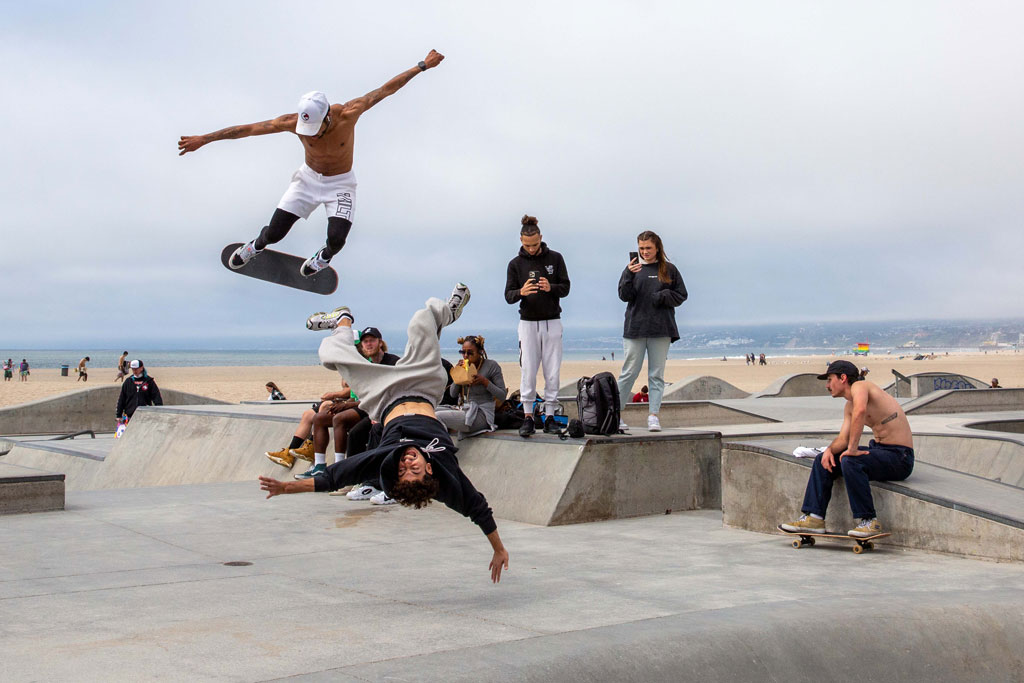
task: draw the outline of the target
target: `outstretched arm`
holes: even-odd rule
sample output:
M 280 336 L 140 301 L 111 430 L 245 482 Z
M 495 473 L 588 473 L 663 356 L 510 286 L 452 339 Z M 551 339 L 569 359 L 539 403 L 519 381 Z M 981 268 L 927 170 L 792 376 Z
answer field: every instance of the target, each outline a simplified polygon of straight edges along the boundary
M 385 98 L 395 93 L 420 72 L 438 66 L 445 57 L 432 49 L 423 61 L 423 68 L 416 66 L 409 69 L 394 77 L 380 87 L 361 97 L 353 99 L 344 105 L 344 111 L 349 114 L 360 115 Z
M 315 483 L 313 478 L 296 481 L 280 481 L 269 477 L 259 476 L 261 490 L 266 491 L 268 499 L 277 495 L 288 494 L 311 492 L 315 490 Z
M 193 136 L 181 136 L 178 144 L 179 156 L 183 155 L 188 152 L 194 152 L 204 145 L 214 141 L 232 139 L 237 139 L 252 136 L 291 131 L 295 130 L 297 114 L 286 114 L 273 119 L 256 123 L 228 127 L 205 135 Z

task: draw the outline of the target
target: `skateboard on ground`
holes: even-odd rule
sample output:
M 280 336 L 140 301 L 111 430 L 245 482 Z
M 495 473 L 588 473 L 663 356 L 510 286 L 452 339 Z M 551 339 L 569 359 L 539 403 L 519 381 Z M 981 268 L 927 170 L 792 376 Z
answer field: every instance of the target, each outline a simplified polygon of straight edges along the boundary
M 779 524 L 777 528 L 785 534 L 792 536 L 800 536 L 792 541 L 792 546 L 798 549 L 805 545 L 810 546 L 815 546 L 815 537 L 820 537 L 847 540 L 856 542 L 852 549 L 855 554 L 860 554 L 866 549 L 870 550 L 874 548 L 873 540 L 890 536 L 890 533 L 882 533 L 863 538 L 850 536 L 846 534 L 823 533 L 791 532 L 784 529 Z
M 241 268 L 235 269 L 230 267 L 229 260 L 234 251 L 243 245 L 243 243 L 228 244 L 222 251 L 221 261 L 224 266 L 233 272 L 269 282 L 324 295 L 332 294 L 338 287 L 338 274 L 333 268 L 328 267 L 309 277 L 302 276 L 299 271 L 300 267 L 306 259 L 266 248 Z

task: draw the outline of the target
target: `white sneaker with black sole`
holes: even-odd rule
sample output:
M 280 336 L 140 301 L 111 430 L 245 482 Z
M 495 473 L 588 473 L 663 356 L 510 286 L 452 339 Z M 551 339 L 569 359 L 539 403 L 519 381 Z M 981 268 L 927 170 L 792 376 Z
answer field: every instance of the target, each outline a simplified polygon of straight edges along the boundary
M 368 500 L 382 491 L 372 486 L 366 485 L 361 485 L 354 488 L 345 495 L 350 500 L 355 501 Z
M 335 329 L 342 318 L 346 318 L 351 322 L 355 322 L 350 310 L 347 306 L 341 306 L 330 312 L 318 312 L 311 315 L 306 322 L 307 329 L 317 331 Z
M 261 250 L 257 250 L 254 245 L 255 239 L 243 245 L 234 251 L 228 261 L 229 265 L 232 269 L 240 269 L 245 265 L 253 258 L 259 254 Z
M 452 313 L 453 317 L 452 322 L 458 320 L 464 308 L 470 299 L 470 292 L 468 286 L 460 282 L 454 288 L 448 301 L 448 306 Z
M 389 496 L 383 490 L 370 498 L 371 505 L 390 505 L 397 504 L 397 501 L 393 498 Z
M 311 277 L 322 270 L 330 266 L 330 260 L 322 257 L 323 251 L 323 247 L 313 256 L 305 261 L 300 267 L 300 274 L 304 277 Z

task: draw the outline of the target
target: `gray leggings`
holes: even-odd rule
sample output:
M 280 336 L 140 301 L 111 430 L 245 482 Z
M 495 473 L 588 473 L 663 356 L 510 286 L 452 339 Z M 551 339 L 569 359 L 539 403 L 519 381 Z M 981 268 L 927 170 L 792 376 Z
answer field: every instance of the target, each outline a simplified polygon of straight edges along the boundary
M 440 329 L 454 322 L 452 312 L 446 303 L 436 298 L 429 298 L 424 307 L 414 314 L 408 326 L 408 342 L 404 353 L 395 366 L 391 366 L 369 363 L 359 352 L 354 343 L 350 327 L 339 326 L 334 333 L 322 341 L 319 351 L 320 360 L 326 368 L 337 371 L 360 399 L 360 407 L 376 420 L 382 420 L 381 411 L 397 398 L 409 396 L 421 397 L 436 408 L 446 387 L 447 376 L 442 365 L 439 338 Z

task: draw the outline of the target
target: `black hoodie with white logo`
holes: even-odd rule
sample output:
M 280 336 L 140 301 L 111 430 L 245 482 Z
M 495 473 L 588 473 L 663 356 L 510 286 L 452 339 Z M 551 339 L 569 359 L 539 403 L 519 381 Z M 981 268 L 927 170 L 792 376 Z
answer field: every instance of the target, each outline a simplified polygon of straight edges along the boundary
M 559 319 L 561 311 L 559 299 L 568 295 L 570 288 L 570 281 L 563 258 L 559 252 L 548 249 L 546 243 L 542 242 L 537 255 L 530 255 L 521 247 L 518 255 L 509 262 L 507 270 L 507 280 L 505 290 L 506 301 L 510 304 L 520 302 L 520 319 L 528 321 L 537 321 Z M 547 279 L 551 286 L 551 292 L 539 291 L 526 297 L 520 296 L 520 291 L 530 277 L 531 272 Z
M 416 446 L 431 465 L 433 477 L 438 481 L 439 489 L 436 499 L 450 508 L 469 518 L 480 527 L 484 534 L 489 534 L 497 529 L 492 511 L 483 495 L 476 489 L 461 470 L 455 455 L 457 450 L 443 424 L 437 419 L 422 415 L 405 415 L 392 420 L 385 426 L 380 445 L 376 448 L 329 465 L 325 473 L 314 477 L 315 491 L 332 491 L 348 485 L 355 485 L 379 477 L 385 492 L 390 496 L 397 479 L 398 462 L 407 447 Z

